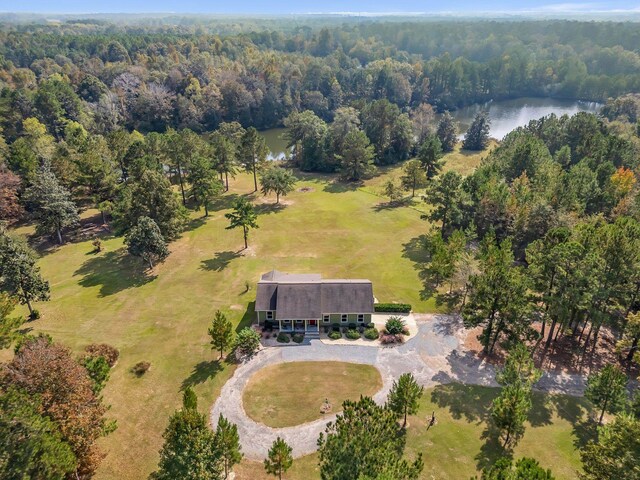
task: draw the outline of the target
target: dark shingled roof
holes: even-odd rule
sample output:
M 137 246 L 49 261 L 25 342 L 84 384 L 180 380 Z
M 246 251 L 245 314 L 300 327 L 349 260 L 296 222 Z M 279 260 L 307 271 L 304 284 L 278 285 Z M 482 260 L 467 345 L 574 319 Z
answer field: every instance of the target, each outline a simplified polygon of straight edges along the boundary
M 323 313 L 372 313 L 374 309 L 372 283 L 368 280 L 332 279 L 323 280 L 319 274 L 288 274 L 274 270 L 262 276 L 261 280 L 258 284 L 255 311 L 276 310 L 277 319 L 319 319 Z

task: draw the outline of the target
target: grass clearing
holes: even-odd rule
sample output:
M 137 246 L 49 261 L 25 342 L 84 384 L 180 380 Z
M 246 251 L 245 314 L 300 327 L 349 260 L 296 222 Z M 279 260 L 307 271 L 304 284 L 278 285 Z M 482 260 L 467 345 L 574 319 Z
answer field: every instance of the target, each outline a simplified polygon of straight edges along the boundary
M 491 463 L 503 453 L 491 424 L 488 407 L 499 391 L 496 387 L 466 386 L 454 383 L 426 389 L 420 404 L 419 413 L 409 418 L 406 453 L 411 459 L 420 452 L 426 465 L 421 475 L 421 480 L 456 480 L 472 478 L 483 466 Z M 550 468 L 557 480 L 576 480 L 581 466 L 577 446 L 587 441 L 594 433 L 594 423 L 587 415 L 588 402 L 584 399 L 561 395 L 550 395 L 534 393 L 533 408 L 523 437 L 513 452 L 514 459 L 524 456 L 534 457 L 546 468 Z M 294 460 L 293 468 L 284 478 L 306 480 L 320 479 L 317 464 L 317 453 Z M 256 462 L 244 461 L 236 470 L 238 480 L 267 479 L 262 465 Z M 438 423 L 427 431 L 427 425 L 434 410 Z
M 199 396 L 201 412 L 207 412 L 235 367 L 217 360 L 208 343 L 207 330 L 216 309 L 223 309 L 238 328 L 249 324 L 254 317 L 255 284 L 261 274 L 274 268 L 295 273 L 317 272 L 326 277 L 355 277 L 372 279 L 375 296 L 381 301 L 411 303 L 417 312 L 435 311 L 434 300 L 420 298 L 421 283 L 416 268 L 423 254 L 415 242 L 429 227 L 412 208 L 378 208 L 383 199 L 335 181 L 332 176 L 303 174 L 293 193 L 286 197 L 287 205 L 275 206 L 275 198 L 256 197 L 259 229 L 251 232 L 249 252 L 242 252 L 242 232 L 224 229 L 228 224 L 224 217 L 236 195 L 244 195 L 253 190 L 252 177 L 243 173 L 231 182 L 231 191 L 212 206 L 210 218 L 204 219 L 201 212 L 193 212 L 190 229 L 170 245 L 171 256 L 151 272 L 145 272 L 141 261 L 126 254 L 121 237 L 103 237 L 103 252 L 94 255 L 90 239 L 45 250 L 39 262 L 44 276 L 51 283 L 51 302 L 36 304 L 43 318 L 25 325 L 35 332 L 46 332 L 78 353 L 91 343 L 109 343 L 120 350 L 120 358 L 104 391 L 105 402 L 112 406 L 107 416 L 117 420 L 118 430 L 100 442 L 106 455 L 96 479 L 143 479 L 156 468 L 164 430 L 170 414 L 180 405 L 182 388 L 190 384 Z M 150 361 L 152 369 L 139 379 L 129 371 L 139 361 Z M 18 233 L 31 234 L 33 228 L 21 226 Z M 0 357 L 8 359 L 12 351 L 4 350 Z M 250 282 L 251 290 L 245 293 L 245 281 Z M 88 211 L 83 216 L 97 215 L 96 211 Z
M 370 365 L 330 361 L 331 362 L 295 362 L 283 363 L 264 368 L 255 374 L 249 381 L 243 393 L 243 406 L 249 417 L 256 421 L 275 428 L 294 426 L 321 418 L 320 410 L 327 398 L 332 407 L 332 414 L 341 411 L 341 406 L 344 400 L 358 400 L 361 395 L 370 396 L 382 388 L 382 379 L 378 370 Z

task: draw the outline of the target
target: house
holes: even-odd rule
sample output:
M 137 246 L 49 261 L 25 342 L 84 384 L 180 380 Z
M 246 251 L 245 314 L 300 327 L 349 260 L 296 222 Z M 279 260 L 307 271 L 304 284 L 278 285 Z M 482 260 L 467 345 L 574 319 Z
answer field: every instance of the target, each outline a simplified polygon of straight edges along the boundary
M 371 322 L 371 316 L 374 311 L 374 299 L 371 281 L 363 279 L 324 279 L 318 274 L 290 274 L 274 270 L 263 275 L 257 286 L 255 309 L 258 323 L 262 325 L 266 322 L 270 322 L 284 332 L 319 332 L 319 325 L 343 324 L 367 324 Z

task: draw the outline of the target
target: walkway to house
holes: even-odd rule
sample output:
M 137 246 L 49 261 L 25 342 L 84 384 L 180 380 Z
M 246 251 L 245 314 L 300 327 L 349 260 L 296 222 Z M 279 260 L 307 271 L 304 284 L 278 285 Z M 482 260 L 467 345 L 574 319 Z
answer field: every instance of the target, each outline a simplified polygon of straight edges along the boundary
M 459 319 L 454 316 L 415 314 L 419 334 L 401 346 L 386 348 L 373 348 L 355 345 L 327 345 L 318 340 L 306 341 L 300 345 L 293 343 L 264 349 L 249 361 L 238 368 L 231 379 L 225 384 L 211 411 L 211 421 L 214 427 L 221 413 L 229 420 L 237 425 L 244 455 L 249 459 L 258 460 L 264 459 L 270 446 L 277 436 L 282 437 L 293 449 L 294 458 L 316 451 L 316 440 L 328 421 L 335 419 L 334 415 L 301 425 L 284 428 L 271 428 L 250 419 L 244 411 L 242 404 L 242 393 L 251 376 L 264 367 L 284 362 L 305 361 L 340 361 L 375 365 L 381 371 L 383 387 L 373 398 L 379 403 L 383 403 L 394 380 L 403 373 L 411 372 L 420 383 L 428 387 L 438 384 L 457 382 L 466 384 L 495 385 L 495 370 L 493 366 L 477 359 L 472 353 L 465 350 L 463 342 L 465 331 Z M 581 395 L 584 389 L 585 377 L 578 375 L 546 373 L 536 387 L 547 392 Z

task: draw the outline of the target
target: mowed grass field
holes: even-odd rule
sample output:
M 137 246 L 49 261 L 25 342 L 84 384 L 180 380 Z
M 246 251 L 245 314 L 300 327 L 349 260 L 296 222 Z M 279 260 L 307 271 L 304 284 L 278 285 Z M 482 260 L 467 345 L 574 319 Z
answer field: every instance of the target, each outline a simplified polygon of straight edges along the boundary
M 207 329 L 216 309 L 224 310 L 238 327 L 252 322 L 255 285 L 261 274 L 274 268 L 292 272 L 317 272 L 326 277 L 370 278 L 379 301 L 411 303 L 418 312 L 434 311 L 434 300 L 420 298 L 421 286 L 416 266 L 424 260 L 417 241 L 430 227 L 420 216 L 420 211 L 409 207 L 386 208 L 385 200 L 374 193 L 387 175 L 399 176 L 400 166 L 383 171 L 360 188 L 335 182 L 332 176 L 302 175 L 296 191 L 285 198 L 281 206 L 274 206 L 275 198 L 252 197 L 257 204 L 259 229 L 251 232 L 249 251 L 243 252 L 242 231 L 225 229 L 229 222 L 224 218 L 235 196 L 249 194 L 253 189 L 252 177 L 243 173 L 231 182 L 231 190 L 213 206 L 210 218 L 202 219 L 202 212 L 193 212 L 190 228 L 170 246 L 171 256 L 151 272 L 145 272 L 143 262 L 126 254 L 121 237 L 104 237 L 104 251 L 94 255 L 90 239 L 42 251 L 39 266 L 51 285 L 51 301 L 37 305 L 43 318 L 27 325 L 35 332 L 46 332 L 78 353 L 91 343 L 108 343 L 120 349 L 120 358 L 104 391 L 104 401 L 112 407 L 107 415 L 117 421 L 118 429 L 100 442 L 106 455 L 96 479 L 144 479 L 156 466 L 164 429 L 172 412 L 180 405 L 182 388 L 191 384 L 199 395 L 201 412 L 207 412 L 235 367 L 219 361 L 208 345 Z M 129 371 L 139 361 L 149 361 L 152 369 L 139 379 Z M 28 236 L 34 229 L 25 226 L 17 231 Z M 476 166 L 480 154 L 467 160 Z M 5 349 L 0 358 L 7 359 L 12 353 Z M 82 217 L 97 216 L 97 212 L 87 211 Z M 252 287 L 245 293 L 245 281 Z
M 439 386 L 425 390 L 417 416 L 410 416 L 405 453 L 410 459 L 422 452 L 425 466 L 420 478 L 424 480 L 458 480 L 471 478 L 483 467 L 493 462 L 503 454 L 498 437 L 492 429 L 489 414 L 490 403 L 500 391 L 496 388 L 451 384 Z M 574 480 L 578 478 L 580 459 L 576 447 L 589 439 L 593 433 L 594 421 L 588 418 L 586 400 L 567 396 L 535 393 L 532 409 L 524 436 L 514 450 L 512 458 L 517 459 L 524 456 L 534 457 L 546 468 L 550 468 L 557 480 Z M 294 480 L 315 480 L 320 478 L 317 453 L 294 460 L 292 468 L 283 478 Z M 257 462 L 245 462 L 236 469 L 237 478 L 244 480 L 268 480 L 262 465 Z M 432 412 L 436 414 L 437 424 L 427 430 Z
M 361 395 L 372 396 L 382 388 L 382 379 L 378 370 L 370 365 L 331 361 L 333 362 L 293 362 L 278 364 L 262 369 L 250 379 L 243 393 L 243 407 L 248 416 L 256 421 L 275 428 L 294 426 L 322 418 L 321 408 L 327 400 L 332 407 L 331 414 L 342 410 L 342 403 L 346 400 L 358 400 Z

